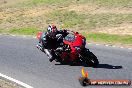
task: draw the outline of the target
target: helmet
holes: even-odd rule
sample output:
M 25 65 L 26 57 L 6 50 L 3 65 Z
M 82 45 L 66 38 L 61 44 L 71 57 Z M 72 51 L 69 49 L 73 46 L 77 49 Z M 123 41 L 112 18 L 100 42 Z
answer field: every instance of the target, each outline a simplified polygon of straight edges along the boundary
M 57 32 L 57 27 L 54 25 L 49 25 L 47 29 L 48 32 L 51 33 Z
M 54 39 L 57 32 L 57 29 L 55 25 L 49 25 L 47 29 L 48 35 L 49 37 Z

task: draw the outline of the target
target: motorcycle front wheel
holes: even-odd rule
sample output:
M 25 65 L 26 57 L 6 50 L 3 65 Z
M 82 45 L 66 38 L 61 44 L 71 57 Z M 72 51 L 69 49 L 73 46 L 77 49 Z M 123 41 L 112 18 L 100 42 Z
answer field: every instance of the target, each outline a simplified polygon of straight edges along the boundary
M 98 67 L 96 66 L 100 63 L 99 62 L 96 56 L 91 52 L 87 49 L 86 49 L 84 54 L 83 57 L 84 55 L 84 60 L 87 65 L 91 67 Z

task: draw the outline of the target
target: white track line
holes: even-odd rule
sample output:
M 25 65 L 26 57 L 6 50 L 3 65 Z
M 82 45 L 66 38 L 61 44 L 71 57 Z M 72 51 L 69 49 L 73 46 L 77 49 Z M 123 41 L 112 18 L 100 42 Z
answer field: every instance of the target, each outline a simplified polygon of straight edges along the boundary
M 89 44 L 93 44 L 91 43 L 86 43 Z
M 107 45 L 103 44 L 99 44 L 91 43 L 87 43 L 88 45 L 91 44 L 95 44 L 97 46 L 102 45 L 107 47 L 111 47 L 115 48 L 118 47 L 116 48 L 127 49 L 132 50 L 132 48 L 119 47 L 120 46 L 113 45 L 109 45 L 105 44 Z
M 127 48 L 131 50 L 132 48 Z
M 36 38 L 34 35 L 33 38 Z
M 114 44 L 112 47 L 116 47 Z
M 13 36 L 17 36 L 15 35 L 10 35 Z
M 0 73 L 0 77 L 4 78 L 15 83 L 17 83 L 17 84 L 22 86 L 26 88 L 33 88 L 33 87 L 27 84 L 17 80 L 8 76 L 4 75 Z
M 125 47 L 119 47 L 123 49 Z
M 98 46 L 99 45 L 101 44 L 94 44 Z
M 104 45 L 108 47 L 110 45 Z

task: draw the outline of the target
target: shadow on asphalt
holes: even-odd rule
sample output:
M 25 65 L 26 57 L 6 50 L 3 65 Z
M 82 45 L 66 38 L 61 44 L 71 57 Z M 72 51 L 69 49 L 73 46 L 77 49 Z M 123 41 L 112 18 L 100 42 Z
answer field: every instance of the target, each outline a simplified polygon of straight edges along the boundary
M 99 68 L 112 69 L 122 69 L 124 67 L 120 66 L 116 66 L 107 64 L 100 64 L 95 68 Z
M 98 68 L 111 69 L 122 69 L 124 67 L 120 66 L 116 66 L 108 64 L 100 64 L 96 67 L 93 68 Z M 90 67 L 88 65 L 84 64 L 73 65 L 65 64 L 54 64 L 57 65 L 64 65 L 75 66 L 79 66 Z

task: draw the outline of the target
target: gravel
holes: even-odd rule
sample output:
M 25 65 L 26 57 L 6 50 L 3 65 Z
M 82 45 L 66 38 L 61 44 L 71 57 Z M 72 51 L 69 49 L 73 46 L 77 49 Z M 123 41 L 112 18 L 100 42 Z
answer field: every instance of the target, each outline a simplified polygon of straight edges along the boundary
M 17 84 L 7 80 L 2 78 L 0 78 L 0 88 L 25 88 Z

